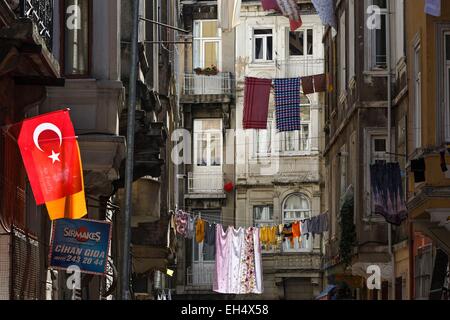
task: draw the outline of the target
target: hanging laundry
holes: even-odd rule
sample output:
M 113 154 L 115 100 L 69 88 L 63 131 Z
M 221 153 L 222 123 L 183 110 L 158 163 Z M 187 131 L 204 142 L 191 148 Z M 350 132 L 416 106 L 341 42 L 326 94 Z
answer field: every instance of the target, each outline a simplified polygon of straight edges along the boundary
M 413 160 L 411 162 L 411 170 L 414 174 L 414 178 L 416 183 L 424 182 L 426 180 L 425 178 L 425 174 L 426 166 L 424 157 L 419 159 Z
M 296 222 L 292 224 L 292 230 L 293 238 L 300 238 L 301 234 L 301 231 L 300 222 Z
M 321 20 L 324 25 L 328 25 L 332 27 L 336 30 L 337 30 L 337 21 L 335 11 L 335 1 L 333 0 L 312 0 L 312 2 Z
M 268 240 L 269 244 L 271 247 L 272 250 L 273 248 L 273 247 L 277 245 L 277 234 L 278 228 L 275 226 L 274 226 L 270 228 L 268 234 Z
M 178 211 L 175 216 L 176 222 L 176 229 L 178 234 L 185 237 L 186 235 L 187 230 L 187 226 L 189 218 L 188 214 L 182 211 Z
M 288 223 L 290 224 L 285 224 L 283 228 L 283 232 L 282 232 L 284 239 L 284 241 L 289 240 L 292 248 L 294 244 L 294 241 L 292 227 L 292 223 Z
M 301 87 L 302 85 L 303 93 L 306 95 L 315 93 L 314 92 L 314 88 L 313 77 L 311 76 L 307 76 L 309 77 L 302 77 L 301 80 Z
M 446 162 L 446 154 L 445 150 L 440 152 L 440 164 L 442 172 L 444 172 L 444 173 L 448 171 L 448 168 Z
M 401 178 L 400 167 L 398 163 L 377 163 L 370 166 L 371 177 L 372 198 L 374 202 L 374 212 L 383 216 L 387 222 L 396 225 L 400 225 L 407 217 L 406 205 L 404 200 L 402 182 Z
M 333 80 L 331 75 L 329 74 L 326 75 L 327 87 L 327 92 L 332 92 L 334 91 Z
M 319 218 L 319 229 L 322 234 L 325 232 L 329 231 L 328 218 L 329 218 L 327 213 L 323 214 L 321 214 Z
M 236 26 L 240 24 L 240 16 L 241 10 L 242 0 L 218 0 L 218 4 L 217 4 L 219 20 L 219 26 L 223 32 L 231 32 Z
M 269 103 L 272 80 L 270 79 L 265 79 L 246 77 L 245 82 L 244 108 L 243 123 L 243 129 L 267 129 L 267 124 Z
M 295 31 L 303 25 L 300 9 L 295 0 L 261 0 L 262 6 L 265 11 L 273 10 L 279 12 L 290 20 L 290 27 L 291 31 Z
M 197 243 L 201 243 L 204 241 L 205 235 L 205 221 L 200 218 L 198 218 L 196 222 L 196 241 Z
M 222 227 L 219 223 L 216 227 L 216 261 L 213 291 L 224 294 L 262 294 L 263 291 L 260 237 L 259 229 L 255 228 L 246 229 L 242 228 L 236 229 L 230 226 L 225 233 Z
M 216 232 L 216 224 L 214 223 L 211 224 L 207 223 L 205 225 L 205 236 L 203 248 L 203 252 L 206 256 L 210 257 L 214 257 L 215 253 Z
M 441 0 L 426 0 L 425 4 L 425 8 L 424 10 L 426 14 L 438 17 L 442 16 L 441 15 Z
M 326 92 L 327 90 L 327 79 L 325 74 L 321 74 L 319 75 L 315 75 L 313 76 L 314 84 L 314 92 L 317 93 Z
M 278 79 L 274 80 L 275 92 L 276 116 L 277 128 L 279 132 L 283 132 L 299 130 L 301 129 L 300 104 L 300 78 L 293 78 L 289 79 Z
M 315 216 L 311 218 L 310 223 L 309 229 L 310 233 L 314 236 L 318 234 L 320 234 L 320 228 L 318 216 Z
M 302 234 L 306 234 L 310 232 L 309 229 L 310 219 L 306 219 L 302 221 L 301 228 L 301 232 Z
M 193 239 L 195 234 L 195 218 L 191 216 L 189 216 L 187 224 L 186 237 L 188 239 Z

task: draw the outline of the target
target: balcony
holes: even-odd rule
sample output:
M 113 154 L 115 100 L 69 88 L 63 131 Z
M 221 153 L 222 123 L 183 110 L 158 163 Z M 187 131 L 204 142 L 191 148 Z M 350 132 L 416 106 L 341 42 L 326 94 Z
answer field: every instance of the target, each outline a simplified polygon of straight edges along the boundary
M 275 60 L 276 72 L 276 76 L 284 78 L 311 76 L 313 75 L 322 74 L 325 72 L 325 68 L 324 59 L 320 59 L 312 57 L 308 57 L 304 58 L 294 58 L 287 60 Z
M 35 23 L 38 29 L 39 34 L 44 40 L 49 51 L 51 51 L 52 47 L 53 14 L 53 1 L 49 0 L 20 0 L 17 8 L 13 8 L 17 13 L 21 17 L 29 18 Z
M 220 73 L 216 75 L 206 76 L 208 75 L 199 75 L 192 73 L 188 73 L 181 76 L 182 77 L 181 99 L 182 103 L 230 103 L 232 94 L 233 94 L 232 77 L 231 73 Z
M 224 178 L 223 173 L 192 173 L 192 172 L 188 174 L 188 192 L 191 194 L 224 194 Z
M 194 263 L 193 267 L 188 267 L 187 272 L 187 286 L 200 287 L 211 290 L 213 285 L 214 277 L 214 273 L 215 263 Z

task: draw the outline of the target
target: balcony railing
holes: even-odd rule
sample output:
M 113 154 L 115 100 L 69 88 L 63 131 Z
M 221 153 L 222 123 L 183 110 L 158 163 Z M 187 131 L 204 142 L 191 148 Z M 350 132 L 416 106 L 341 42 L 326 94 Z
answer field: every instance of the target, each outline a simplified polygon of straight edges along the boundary
M 20 0 L 20 4 L 18 10 L 21 10 L 18 12 L 21 17 L 31 18 L 37 26 L 39 33 L 43 38 L 47 46 L 47 49 L 52 50 L 53 19 L 53 0 Z
M 325 69 L 324 59 L 319 59 L 312 57 L 311 58 L 307 57 L 308 58 L 294 58 L 287 60 L 279 60 L 275 61 L 277 77 L 284 77 L 288 78 L 293 77 L 299 77 L 315 75 L 324 73 Z
M 183 83 L 182 94 L 185 95 L 232 95 L 232 88 L 231 73 L 221 73 L 214 75 L 209 76 L 205 75 L 189 74 L 183 74 Z
M 188 192 L 191 194 L 201 194 L 224 193 L 224 180 L 223 173 L 192 173 L 192 172 L 188 174 Z
M 194 266 L 188 267 L 187 272 L 187 285 L 191 286 L 195 286 L 212 287 L 214 279 L 214 273 L 215 263 L 194 263 Z

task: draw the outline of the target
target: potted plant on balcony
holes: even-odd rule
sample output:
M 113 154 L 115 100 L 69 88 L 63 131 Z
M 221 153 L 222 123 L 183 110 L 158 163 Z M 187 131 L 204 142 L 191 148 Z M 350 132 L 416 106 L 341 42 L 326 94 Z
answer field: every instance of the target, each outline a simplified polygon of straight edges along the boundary
M 197 75 L 203 75 L 210 76 L 217 75 L 219 72 L 217 66 L 213 65 L 212 66 L 204 68 L 195 68 L 194 71 Z

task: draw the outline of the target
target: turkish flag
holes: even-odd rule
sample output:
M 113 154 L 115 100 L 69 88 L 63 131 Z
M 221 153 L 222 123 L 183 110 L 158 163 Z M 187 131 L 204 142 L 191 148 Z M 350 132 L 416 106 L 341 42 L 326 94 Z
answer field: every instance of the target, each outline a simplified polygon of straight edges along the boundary
M 83 191 L 83 182 L 81 160 L 78 145 L 75 134 L 74 128 L 67 110 L 50 113 L 27 119 L 22 123 L 18 139 L 18 143 L 23 160 L 34 196 L 37 204 L 41 205 L 45 203 L 52 202 L 77 194 Z

